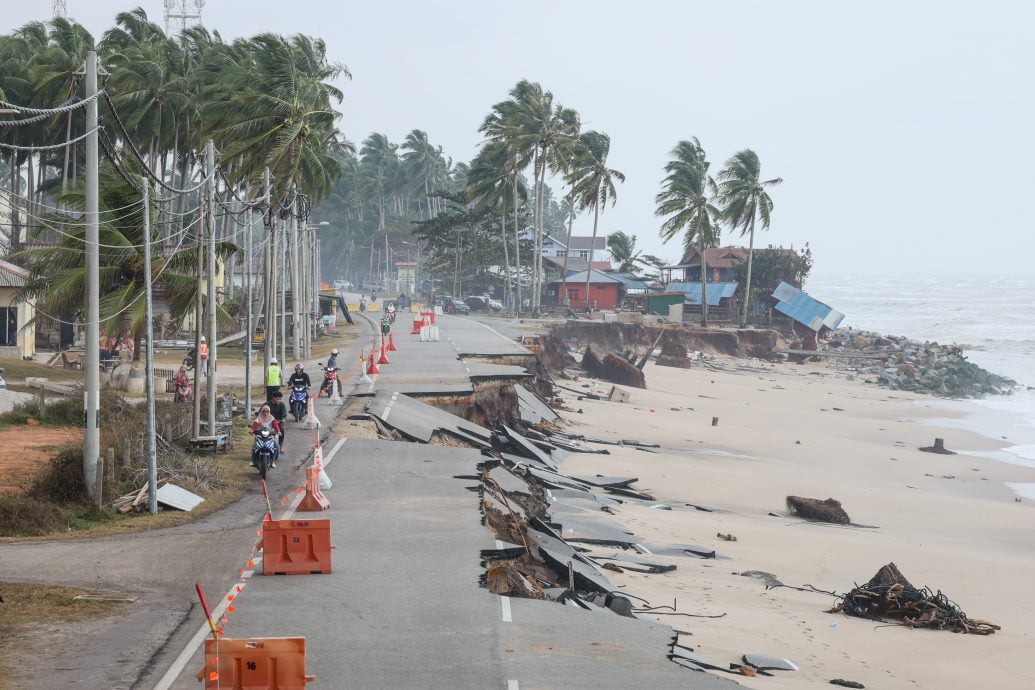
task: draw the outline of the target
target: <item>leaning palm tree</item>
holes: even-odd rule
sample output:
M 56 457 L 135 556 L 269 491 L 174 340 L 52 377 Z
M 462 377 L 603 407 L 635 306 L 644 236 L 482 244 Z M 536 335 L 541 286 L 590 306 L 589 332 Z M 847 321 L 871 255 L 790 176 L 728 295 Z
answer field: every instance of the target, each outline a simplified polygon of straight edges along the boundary
M 706 248 L 716 245 L 719 236 L 722 213 L 714 204 L 714 198 L 717 193 L 716 183 L 708 174 L 709 163 L 699 142 L 695 136 L 689 140 L 681 140 L 671 152 L 672 159 L 664 166 L 667 174 L 662 183 L 662 190 L 655 198 L 656 209 L 655 214 L 660 217 L 667 217 L 662 224 L 659 235 L 667 242 L 682 232 L 685 251 L 692 251 L 696 245 L 701 257 L 702 325 L 708 326 L 707 279 Z
M 635 270 L 637 265 L 643 263 L 641 259 L 642 251 L 636 249 L 637 238 L 622 231 L 617 231 L 607 236 L 607 247 L 618 267 L 618 272 L 631 272 Z
M 614 205 L 616 197 L 615 181 L 624 182 L 625 178 L 624 174 L 606 165 L 610 147 L 610 137 L 606 134 L 594 131 L 589 131 L 582 134 L 579 139 L 579 161 L 573 166 L 585 173 L 573 187 L 575 199 L 583 210 L 593 207 L 594 217 L 593 231 L 585 283 L 586 310 L 590 309 L 589 291 L 591 282 L 593 253 L 598 232 L 598 223 L 601 206 Z
M 763 230 L 769 228 L 773 202 L 766 190 L 783 182 L 781 178 L 761 180 L 760 162 L 756 153 L 749 149 L 743 149 L 730 158 L 719 174 L 718 200 L 726 220 L 733 230 L 739 229 L 741 236 L 749 233 L 749 249 L 742 323 L 746 325 L 751 297 L 751 288 L 754 236 L 756 219 L 761 221 Z

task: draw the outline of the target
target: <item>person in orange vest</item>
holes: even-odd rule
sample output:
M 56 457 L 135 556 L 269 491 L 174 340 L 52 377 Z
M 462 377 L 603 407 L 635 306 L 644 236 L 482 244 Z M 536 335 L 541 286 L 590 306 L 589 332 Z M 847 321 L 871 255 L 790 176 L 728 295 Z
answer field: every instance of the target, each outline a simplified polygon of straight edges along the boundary
M 205 336 L 201 336 L 200 341 L 199 354 L 199 358 L 201 370 L 201 373 L 206 376 L 208 375 L 208 365 L 209 351 Z

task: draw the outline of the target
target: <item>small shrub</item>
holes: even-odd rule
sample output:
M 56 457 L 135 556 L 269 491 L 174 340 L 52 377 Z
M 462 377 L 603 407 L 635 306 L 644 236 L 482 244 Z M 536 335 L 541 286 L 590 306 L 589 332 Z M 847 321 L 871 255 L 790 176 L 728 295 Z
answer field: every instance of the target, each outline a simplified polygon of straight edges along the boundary
M 63 514 L 60 508 L 54 504 L 21 494 L 0 494 L 0 536 L 41 536 L 58 530 L 64 526 Z
M 69 447 L 52 458 L 46 468 L 32 479 L 27 494 L 34 499 L 62 504 L 88 503 L 88 496 L 83 474 L 83 452 L 81 447 Z

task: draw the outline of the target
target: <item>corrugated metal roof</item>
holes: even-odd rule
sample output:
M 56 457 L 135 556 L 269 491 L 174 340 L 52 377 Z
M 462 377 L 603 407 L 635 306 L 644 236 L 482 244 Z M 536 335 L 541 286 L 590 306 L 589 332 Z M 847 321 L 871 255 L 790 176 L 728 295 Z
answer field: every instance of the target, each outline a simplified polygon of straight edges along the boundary
M 594 239 L 592 236 L 580 236 L 572 235 L 569 249 L 574 250 L 587 250 L 591 248 L 596 249 L 606 249 L 606 238 L 600 235 Z
M 738 288 L 738 282 L 708 282 L 707 289 L 708 306 L 717 306 L 722 299 L 732 297 Z M 686 294 L 685 301 L 696 304 L 701 304 L 701 282 L 670 282 L 666 288 L 666 292 L 680 292 Z
M 812 330 L 818 332 L 823 327 L 834 329 L 844 320 L 844 315 L 785 282 L 781 283 L 773 293 L 773 297 L 778 300 L 775 309 Z
M 609 284 L 613 283 L 618 284 L 624 282 L 619 279 L 595 269 L 592 272 L 591 284 Z M 568 276 L 566 282 L 578 284 L 586 282 L 587 275 L 587 271 L 582 271 Z M 560 281 L 554 281 L 555 283 Z
M 29 276 L 28 272 L 21 268 L 7 261 L 0 260 L 0 287 L 24 287 Z

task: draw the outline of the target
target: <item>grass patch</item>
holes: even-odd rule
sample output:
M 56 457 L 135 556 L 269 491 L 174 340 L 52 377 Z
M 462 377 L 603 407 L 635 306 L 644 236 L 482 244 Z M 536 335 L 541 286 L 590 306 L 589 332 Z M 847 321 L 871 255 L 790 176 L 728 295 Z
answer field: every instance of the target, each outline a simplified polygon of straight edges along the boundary
M 49 623 L 72 622 L 103 617 L 117 613 L 127 605 L 123 602 L 76 600 L 75 596 L 105 594 L 95 590 L 55 586 L 32 583 L 4 582 L 0 584 L 0 593 L 4 600 L 3 609 L 5 614 L 0 620 L 0 640 L 12 634 L 17 627 L 37 623 Z
M 53 380 L 72 381 L 84 381 L 84 372 L 77 370 L 63 368 L 60 363 L 52 367 L 34 361 L 18 360 L 4 360 L 0 365 L 4 370 L 4 379 L 24 379 L 28 377 L 45 377 Z
M 82 425 L 83 415 L 83 404 L 81 399 L 75 397 L 63 398 L 55 396 L 48 401 L 45 407 L 41 407 L 40 402 L 38 398 L 15 405 L 13 409 L 0 415 L 0 426 L 25 425 L 29 419 L 35 420 L 41 424 L 49 426 L 78 427 Z

